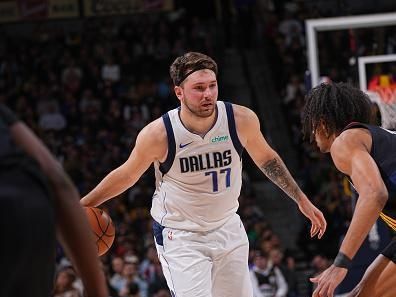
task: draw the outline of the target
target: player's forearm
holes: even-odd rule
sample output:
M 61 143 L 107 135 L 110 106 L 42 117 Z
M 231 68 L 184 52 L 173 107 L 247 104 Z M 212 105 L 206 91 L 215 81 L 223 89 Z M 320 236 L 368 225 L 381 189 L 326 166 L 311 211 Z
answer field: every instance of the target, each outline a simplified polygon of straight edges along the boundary
M 114 197 L 122 193 L 136 182 L 131 176 L 127 175 L 121 170 L 115 169 L 106 176 L 91 192 L 81 199 L 80 203 L 84 206 L 97 206 Z
M 275 155 L 274 157 L 259 166 L 262 172 L 274 183 L 288 195 L 292 199 L 296 202 L 299 203 L 305 196 L 297 184 L 284 163 L 279 156 Z
M 386 198 L 377 195 L 373 196 L 361 195 L 359 197 L 350 226 L 340 248 L 341 252 L 351 259 L 353 258 L 376 221 L 386 202 Z
M 90 229 L 86 218 L 82 208 L 79 204 L 79 196 L 76 190 L 69 180 L 66 177 L 62 187 L 55 186 L 54 191 L 56 198 L 55 208 L 57 220 L 57 236 L 71 261 L 81 277 L 88 296 L 95 296 L 108 297 L 105 280 L 105 277 L 101 268 L 93 238 L 86 238 L 92 235 L 92 231 Z

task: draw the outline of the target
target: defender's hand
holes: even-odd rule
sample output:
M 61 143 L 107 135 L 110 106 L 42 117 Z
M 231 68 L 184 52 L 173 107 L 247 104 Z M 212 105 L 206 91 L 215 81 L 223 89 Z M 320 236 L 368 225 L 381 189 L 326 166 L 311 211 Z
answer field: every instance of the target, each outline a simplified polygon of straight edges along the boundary
M 312 297 L 333 297 L 335 288 L 339 285 L 346 275 L 348 270 L 344 268 L 337 267 L 332 265 L 328 268 L 318 276 L 310 279 L 310 282 L 317 283 L 317 287 L 313 293 Z

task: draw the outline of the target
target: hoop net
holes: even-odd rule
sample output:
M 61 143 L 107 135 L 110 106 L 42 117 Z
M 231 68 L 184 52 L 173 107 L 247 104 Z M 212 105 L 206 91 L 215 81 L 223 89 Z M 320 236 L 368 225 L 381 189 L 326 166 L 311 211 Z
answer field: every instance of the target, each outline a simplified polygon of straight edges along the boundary
M 381 114 L 382 127 L 387 129 L 396 130 L 396 81 L 394 83 L 389 75 L 382 75 L 373 78 L 370 82 L 367 93 L 370 97 L 371 101 L 377 104 Z

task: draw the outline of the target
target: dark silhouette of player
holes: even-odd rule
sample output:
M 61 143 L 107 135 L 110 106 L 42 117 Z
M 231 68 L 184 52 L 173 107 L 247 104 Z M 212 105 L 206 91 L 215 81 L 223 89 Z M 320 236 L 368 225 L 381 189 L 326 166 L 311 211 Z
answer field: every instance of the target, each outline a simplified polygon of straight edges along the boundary
M 0 262 L 2 266 L 0 280 L 0 296 L 26 297 L 39 297 L 50 296 L 54 279 L 56 236 L 58 238 L 82 280 L 86 291 L 86 296 L 95 297 L 108 297 L 104 275 L 101 269 L 94 242 L 89 240 L 92 234 L 82 208 L 79 203 L 79 195 L 62 168 L 38 137 L 7 108 L 0 103 L 0 225 L 1 229 Z

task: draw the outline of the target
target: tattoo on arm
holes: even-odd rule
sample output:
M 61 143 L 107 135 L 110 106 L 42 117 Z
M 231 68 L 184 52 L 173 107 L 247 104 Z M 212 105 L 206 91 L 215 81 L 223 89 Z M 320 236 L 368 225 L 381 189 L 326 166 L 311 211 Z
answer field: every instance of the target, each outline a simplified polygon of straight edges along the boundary
M 280 188 L 291 198 L 298 203 L 300 197 L 299 195 L 301 191 L 299 187 L 293 178 L 283 162 L 279 158 L 275 158 L 268 161 L 260 166 L 261 171 L 274 183 Z

